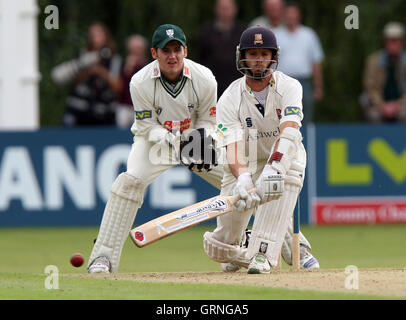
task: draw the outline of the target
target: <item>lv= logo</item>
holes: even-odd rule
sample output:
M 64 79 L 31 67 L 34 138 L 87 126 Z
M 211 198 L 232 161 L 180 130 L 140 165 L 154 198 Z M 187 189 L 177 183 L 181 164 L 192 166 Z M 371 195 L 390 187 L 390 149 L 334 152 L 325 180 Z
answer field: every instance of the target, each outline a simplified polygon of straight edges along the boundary
M 402 153 L 398 155 L 383 139 L 375 139 L 370 143 L 368 147 L 368 151 L 370 155 L 385 171 L 396 183 L 401 184 L 406 181 L 406 149 L 404 149 Z
M 368 163 L 349 163 L 349 158 L 348 141 L 344 139 L 332 139 L 327 142 L 327 180 L 332 185 L 371 185 L 373 182 L 373 166 Z M 367 152 L 369 156 L 396 184 L 400 185 L 406 182 L 406 148 L 399 155 L 383 138 L 375 138 L 370 141 L 367 148 Z

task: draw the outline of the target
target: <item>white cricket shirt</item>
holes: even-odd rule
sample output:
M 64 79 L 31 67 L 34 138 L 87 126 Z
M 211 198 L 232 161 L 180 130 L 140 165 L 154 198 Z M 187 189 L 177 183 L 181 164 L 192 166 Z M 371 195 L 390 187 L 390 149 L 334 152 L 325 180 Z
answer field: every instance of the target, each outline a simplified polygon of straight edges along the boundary
M 281 124 L 287 121 L 292 121 L 297 123 L 301 128 L 301 122 L 303 118 L 302 107 L 302 87 L 298 81 L 286 75 L 279 71 L 275 71 L 269 85 L 269 90 L 266 102 L 264 116 L 258 109 L 258 101 L 250 88 L 246 85 L 246 76 L 236 80 L 229 86 L 220 98 L 217 104 L 217 140 L 220 147 L 226 146 L 238 141 L 245 141 L 245 146 L 246 154 L 250 153 L 249 143 L 256 143 L 257 156 L 257 160 L 265 160 L 269 158 L 272 146 L 279 136 Z
M 211 71 L 205 67 L 188 59 L 184 59 L 184 64 L 183 77 L 173 90 L 162 78 L 159 67 L 159 62 L 155 60 L 136 73 L 132 78 L 130 84 L 130 91 L 135 113 L 135 120 L 131 130 L 134 135 L 145 136 L 151 141 L 158 141 L 164 138 L 168 130 L 178 130 L 182 131 L 197 128 L 204 128 L 211 133 L 215 130 L 216 120 L 217 83 Z

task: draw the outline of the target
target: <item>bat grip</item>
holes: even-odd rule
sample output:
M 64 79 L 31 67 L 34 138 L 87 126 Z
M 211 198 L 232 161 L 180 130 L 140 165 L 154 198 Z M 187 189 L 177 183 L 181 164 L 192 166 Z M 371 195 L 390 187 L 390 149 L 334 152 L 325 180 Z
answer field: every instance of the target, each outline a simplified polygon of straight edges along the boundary
M 240 195 L 238 194 L 234 195 L 233 195 L 229 197 L 229 201 L 230 201 L 232 205 L 236 203 L 239 199 L 240 201 Z M 251 193 L 256 192 L 256 188 L 253 188 L 246 191 L 249 193 Z

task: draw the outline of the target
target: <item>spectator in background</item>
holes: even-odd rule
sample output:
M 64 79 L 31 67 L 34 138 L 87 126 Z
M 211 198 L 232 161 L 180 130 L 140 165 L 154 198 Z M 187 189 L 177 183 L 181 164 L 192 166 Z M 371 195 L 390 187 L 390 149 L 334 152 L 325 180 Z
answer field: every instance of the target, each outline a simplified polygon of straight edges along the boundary
M 308 123 L 313 121 L 314 103 L 320 101 L 323 97 L 322 61 L 324 57 L 324 53 L 319 39 L 314 30 L 301 24 L 301 10 L 296 4 L 290 4 L 285 6 L 285 27 L 281 27 L 276 34 L 281 51 L 278 69 L 284 73 L 298 80 L 301 84 L 303 88 L 303 109 L 305 116 L 303 122 Z
M 134 122 L 134 110 L 129 89 L 129 84 L 133 75 L 149 63 L 148 54 L 148 41 L 142 35 L 134 34 L 127 38 L 126 44 L 127 56 L 120 76 L 119 83 L 120 88 L 119 93 L 119 104 L 116 113 L 116 121 L 118 126 L 122 128 L 129 128 Z
M 374 53 L 367 58 L 364 74 L 364 86 L 365 92 L 361 97 L 361 102 L 366 118 L 372 122 L 383 122 L 406 121 L 406 53 L 404 49 L 404 42 L 405 30 L 403 24 L 396 22 L 390 22 L 384 28 L 383 33 L 384 49 Z
M 55 82 L 60 85 L 70 85 L 72 88 L 66 102 L 66 110 L 64 114 L 62 122 L 65 127 L 70 127 L 86 125 L 115 125 L 115 111 L 117 104 L 117 94 L 119 90 L 119 82 L 118 80 L 121 68 L 121 60 L 120 56 L 116 54 L 116 46 L 107 27 L 100 22 L 91 24 L 88 30 L 87 43 L 86 48 L 80 51 L 77 58 L 63 63 L 55 67 L 52 71 L 52 77 Z
M 218 96 L 220 96 L 230 83 L 241 76 L 236 69 L 234 60 L 229 57 L 235 56 L 236 48 L 239 42 L 240 35 L 245 28 L 244 24 L 236 19 L 238 8 L 234 0 L 217 0 L 215 4 L 215 20 L 204 25 L 199 32 L 199 38 L 198 45 L 199 49 L 197 61 L 210 69 L 216 77 L 218 85 Z
M 283 26 L 284 12 L 284 4 L 283 0 L 264 0 L 262 5 L 263 7 L 263 15 L 258 17 L 251 21 L 250 26 L 261 25 L 270 28 L 275 34 L 277 36 L 278 29 Z

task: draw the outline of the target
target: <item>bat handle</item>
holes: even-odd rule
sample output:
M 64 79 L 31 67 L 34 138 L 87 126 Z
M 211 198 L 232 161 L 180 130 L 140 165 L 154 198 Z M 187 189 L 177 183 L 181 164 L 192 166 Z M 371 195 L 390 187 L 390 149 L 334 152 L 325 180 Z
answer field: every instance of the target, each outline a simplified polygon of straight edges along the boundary
M 235 204 L 239 199 L 240 201 L 240 195 L 238 194 L 234 195 L 233 195 L 229 197 L 229 199 L 231 203 L 231 204 Z M 253 189 L 250 189 L 246 192 L 251 193 L 256 192 L 256 188 L 251 188 Z

